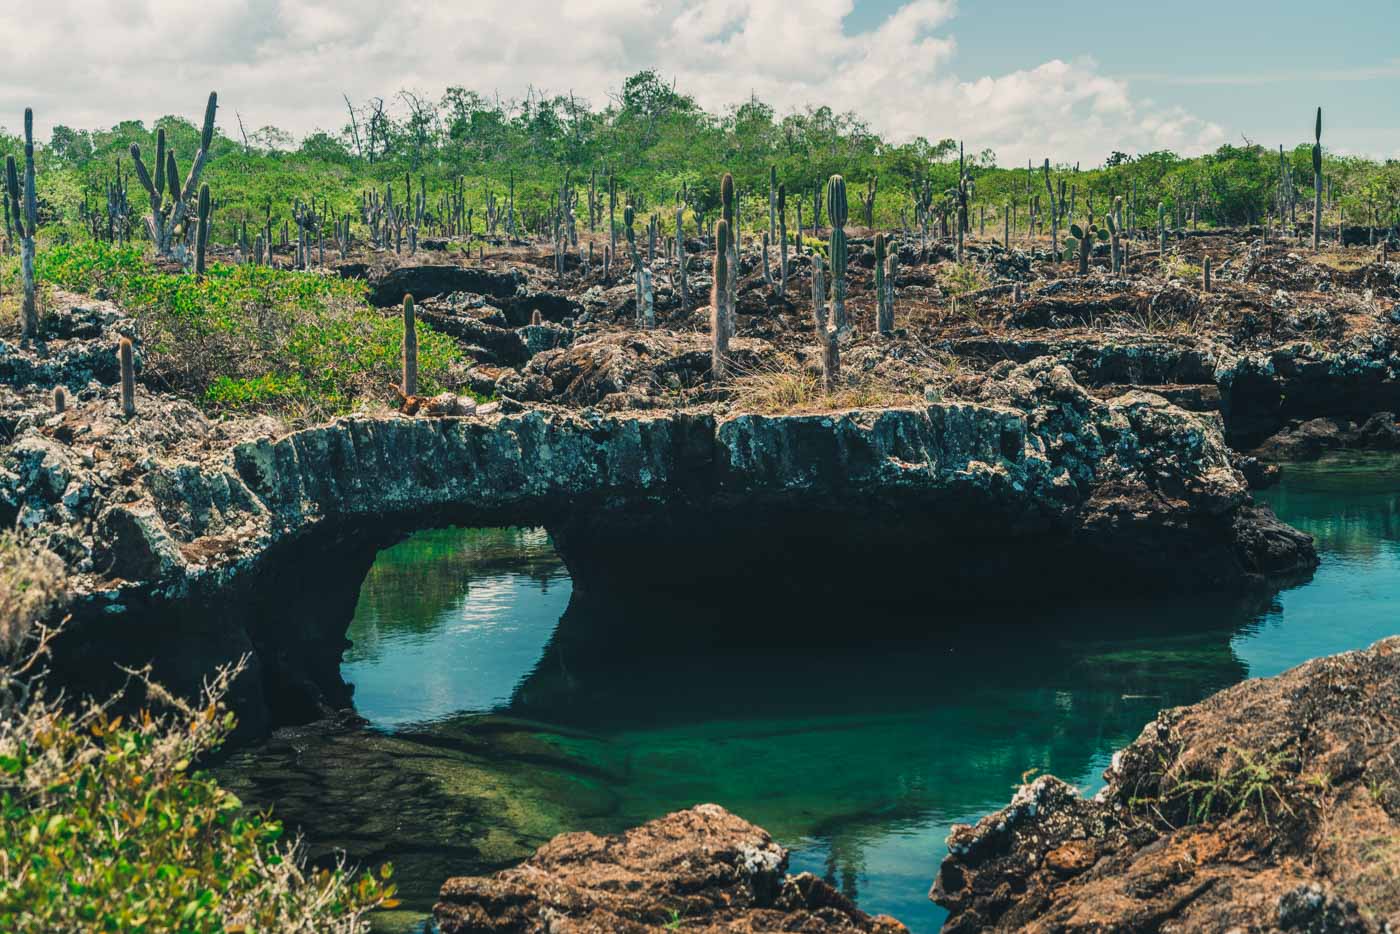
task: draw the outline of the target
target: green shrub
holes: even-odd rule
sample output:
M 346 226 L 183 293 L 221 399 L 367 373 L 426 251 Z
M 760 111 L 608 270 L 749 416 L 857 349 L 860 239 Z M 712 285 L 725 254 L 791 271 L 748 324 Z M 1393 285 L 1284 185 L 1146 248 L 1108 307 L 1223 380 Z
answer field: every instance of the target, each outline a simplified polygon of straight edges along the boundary
M 369 910 L 396 905 L 389 867 L 354 878 L 344 867 L 310 871 L 299 861 L 296 847 L 282 840 L 283 827 L 266 815 L 246 812 L 238 799 L 192 765 L 199 756 L 217 747 L 234 723 L 220 700 L 237 669 L 218 673 L 201 703 L 190 706 L 147 684 L 170 714 L 112 717 L 97 703 L 73 713 L 39 694 L 7 713 L 0 727 L 0 930 L 20 932 L 87 931 L 165 932 L 364 930 Z
M 317 419 L 390 398 L 389 386 L 396 382 L 403 335 L 397 315 L 385 315 L 365 303 L 363 283 L 326 275 L 249 265 L 211 264 L 201 282 L 191 275 L 158 272 L 143 259 L 140 249 L 88 241 L 54 245 L 39 254 L 38 271 L 41 280 L 66 290 L 110 297 L 135 317 L 143 346 L 143 379 L 194 398 L 211 411 L 268 411 Z M 452 339 L 423 326 L 419 328 L 420 393 L 431 394 L 452 388 L 454 371 L 467 362 Z

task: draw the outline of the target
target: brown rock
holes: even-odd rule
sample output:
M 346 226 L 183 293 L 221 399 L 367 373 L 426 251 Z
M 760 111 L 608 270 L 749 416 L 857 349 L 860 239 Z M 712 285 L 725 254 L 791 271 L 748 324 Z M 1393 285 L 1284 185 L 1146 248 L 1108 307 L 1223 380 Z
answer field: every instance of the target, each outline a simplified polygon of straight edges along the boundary
M 786 877 L 787 853 L 765 831 L 710 803 L 668 815 L 618 836 L 604 837 L 589 833 L 562 834 L 549 842 L 524 864 L 489 877 L 456 877 L 445 882 L 433 913 L 444 934 L 475 932 L 576 932 L 727 931 L 872 932 L 898 934 L 908 930 L 893 918 L 868 916 L 825 882 L 810 874 Z
M 1010 806 L 970 826 L 955 826 L 931 898 L 951 911 L 944 931 L 1256 931 L 1379 932 L 1400 926 L 1400 674 L 1400 638 L 1390 638 L 1364 651 L 1315 660 L 1275 678 L 1244 682 L 1193 706 L 1165 711 L 1113 760 L 1104 790 L 1090 801 L 1056 778 L 1045 776 L 1019 790 Z

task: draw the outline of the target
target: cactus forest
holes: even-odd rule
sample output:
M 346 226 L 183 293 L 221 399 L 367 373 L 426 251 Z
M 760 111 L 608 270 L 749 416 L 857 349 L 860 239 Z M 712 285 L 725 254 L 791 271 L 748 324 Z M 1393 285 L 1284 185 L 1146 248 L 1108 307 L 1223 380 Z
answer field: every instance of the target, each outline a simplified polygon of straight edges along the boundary
M 335 102 L 341 129 L 303 135 L 244 125 L 253 101 L 197 87 L 177 114 L 76 129 L 62 113 L 0 113 L 0 154 L 0 931 L 572 931 L 1389 930 L 1400 923 L 1400 711 L 1393 611 L 1400 594 L 1400 163 L 1334 146 L 1332 104 L 1300 100 L 1291 136 L 1184 153 L 1106 149 L 1095 165 L 1047 150 L 1023 165 L 958 132 L 896 135 L 819 103 L 782 111 L 755 96 L 713 112 L 659 70 L 640 70 L 601 103 L 531 90 L 515 100 L 464 88 Z

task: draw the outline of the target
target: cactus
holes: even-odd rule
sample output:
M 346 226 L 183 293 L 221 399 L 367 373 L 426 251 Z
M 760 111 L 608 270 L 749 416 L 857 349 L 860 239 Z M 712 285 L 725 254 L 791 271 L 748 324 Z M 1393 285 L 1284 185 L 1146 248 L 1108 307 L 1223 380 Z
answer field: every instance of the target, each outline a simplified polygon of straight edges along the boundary
M 1165 263 L 1168 242 L 1165 209 L 1164 203 L 1159 202 L 1158 211 L 1159 253 L 1161 261 Z
M 649 266 L 643 266 L 640 271 L 640 283 L 642 307 L 641 312 L 641 324 L 644 329 L 653 329 L 656 323 L 654 305 L 654 289 L 653 274 Z
M 538 309 L 534 309 L 531 314 L 531 318 L 530 322 L 531 326 L 539 326 L 543 324 L 542 314 Z
M 878 183 L 878 176 L 873 172 L 867 182 L 867 189 L 862 199 L 864 212 L 865 226 L 869 228 L 874 226 L 873 214 Z
M 823 280 L 822 261 L 819 254 L 813 253 L 812 260 L 812 293 L 815 333 L 820 349 L 824 391 L 829 394 L 835 391 L 839 382 L 840 369 L 839 340 L 835 329 L 829 324 L 825 300 L 825 288 Z
M 1202 274 L 1202 292 L 1209 294 L 1212 290 L 1212 280 L 1211 276 L 1212 270 L 1210 257 L 1206 256 L 1203 261 Z
M 24 155 L 25 163 L 23 193 L 21 198 L 20 180 L 17 165 L 13 156 L 6 157 L 6 183 L 9 195 L 9 211 L 13 216 L 14 232 L 21 240 L 21 265 L 23 296 L 21 311 L 21 334 L 25 340 L 37 338 L 39 325 L 35 273 L 35 240 L 37 232 L 37 200 L 33 137 L 33 114 L 31 108 L 26 108 L 24 115 L 24 130 L 25 136 Z
M 683 226 L 684 206 L 682 194 L 678 193 L 677 197 L 676 220 L 676 236 L 677 270 L 679 281 L 679 290 L 682 311 L 689 305 L 690 299 Z
M 194 158 L 183 186 L 180 185 L 175 152 L 167 150 L 164 130 L 158 131 L 154 174 L 146 168 L 138 143 L 131 144 L 130 151 L 137 178 L 148 194 L 151 212 L 146 219 L 148 232 L 160 256 L 175 257 L 183 263 L 189 258 L 184 244 L 185 224 L 212 143 L 218 94 L 211 92 L 206 106 L 200 148 Z M 167 205 L 164 198 L 168 193 L 171 203 Z
M 118 344 L 118 353 L 120 376 L 120 399 L 122 415 L 128 418 L 132 417 L 136 414 L 135 397 L 135 384 L 134 351 L 132 343 L 129 338 L 121 337 Z
M 891 247 L 888 251 L 888 256 L 886 261 L 887 267 L 884 274 L 884 286 L 885 292 L 884 296 L 885 312 L 891 332 L 893 331 L 895 318 L 895 292 L 896 270 L 898 261 L 897 256 L 897 251 Z
M 769 186 L 769 225 L 768 232 L 770 240 L 775 239 L 777 235 L 776 215 L 777 211 L 777 178 L 776 167 L 770 165 Z
M 777 288 L 777 293 L 780 298 L 785 297 L 786 283 L 788 275 L 788 252 L 786 218 L 786 193 L 785 184 L 779 183 L 777 190 L 777 204 L 779 235 L 779 278 Z
M 66 392 L 63 386 L 56 386 L 53 392 L 53 405 L 55 414 L 63 414 L 66 409 Z
M 414 303 L 412 295 L 405 295 L 402 308 L 403 324 L 402 372 L 400 392 L 407 398 L 417 395 L 418 351 Z
M 956 258 L 958 263 L 962 263 L 964 258 L 964 245 L 965 233 L 968 227 L 969 203 L 973 185 L 970 175 L 966 172 L 963 144 L 959 142 L 959 165 L 957 186 L 947 192 L 947 197 L 953 200 L 957 207 L 956 226 Z
M 1121 272 L 1123 264 L 1123 256 L 1121 235 L 1122 197 L 1118 195 L 1114 201 L 1114 208 L 1105 218 L 1111 241 L 1112 271 L 1116 274 Z
M 1078 225 L 1071 225 L 1071 249 L 1078 248 L 1079 265 L 1078 270 L 1080 275 L 1087 275 L 1089 270 L 1089 260 L 1094 241 L 1103 242 L 1108 240 L 1107 232 L 1091 224 L 1086 230 Z
M 729 345 L 729 318 L 728 305 L 730 286 L 729 280 L 730 276 L 729 257 L 730 250 L 728 221 L 722 217 L 716 226 L 716 248 L 714 261 L 711 303 L 712 359 L 712 374 L 715 382 L 725 377 Z
M 737 224 L 737 197 L 732 174 L 725 172 L 721 179 L 720 190 L 722 219 L 727 223 L 728 272 L 726 300 L 724 306 L 726 316 L 725 321 L 728 332 L 732 334 L 735 327 L 735 316 L 737 304 L 738 279 L 740 274 L 739 261 L 739 232 Z
M 197 280 L 202 280 L 205 273 L 210 211 L 211 206 L 209 186 L 206 184 L 201 186 L 198 199 L 198 226 L 196 234 L 196 253 L 195 272 Z
M 829 243 L 829 256 L 832 278 L 832 322 L 838 336 L 843 339 L 850 335 L 851 328 L 846 315 L 845 303 L 847 292 L 847 239 L 844 229 L 848 216 L 848 205 L 845 181 L 841 175 L 832 175 L 828 183 L 827 192 L 827 212 L 831 227 Z
M 1050 159 L 1046 158 L 1043 164 L 1042 171 L 1047 193 L 1050 210 L 1052 237 L 1052 253 L 1058 261 L 1059 253 L 1058 224 L 1061 206 L 1057 203 L 1055 190 L 1051 177 Z
M 1312 247 L 1314 251 L 1319 251 L 1322 225 L 1322 149 L 1320 144 L 1322 129 L 1322 110 L 1320 106 L 1317 110 L 1315 128 L 1315 142 L 1312 152 L 1312 157 L 1314 172 L 1314 199 L 1313 240 Z
M 892 309 L 886 309 L 886 283 L 885 272 L 887 252 L 886 236 L 882 233 L 877 233 L 874 239 L 874 252 L 875 256 L 874 279 L 877 307 L 877 332 L 882 335 L 888 335 L 893 331 Z

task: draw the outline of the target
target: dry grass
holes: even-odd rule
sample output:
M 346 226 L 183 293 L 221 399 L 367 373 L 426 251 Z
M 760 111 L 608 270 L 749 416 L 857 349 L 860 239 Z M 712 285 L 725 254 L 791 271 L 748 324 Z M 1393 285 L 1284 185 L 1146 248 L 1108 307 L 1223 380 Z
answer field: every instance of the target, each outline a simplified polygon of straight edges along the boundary
M 13 657 L 26 643 L 37 624 L 42 622 L 58 601 L 63 591 L 64 565 L 58 557 L 34 540 L 13 532 L 0 532 L 0 660 Z
M 1364 268 L 1372 263 L 1375 259 L 1374 250 L 1367 248 L 1346 250 L 1327 250 L 1312 256 L 1314 263 L 1344 272 L 1351 272 Z
M 729 385 L 734 404 L 739 410 L 761 414 L 809 414 L 861 408 L 909 406 L 923 403 L 921 396 L 872 374 L 843 371 L 841 383 L 834 392 L 825 392 L 820 374 L 788 356 L 772 363 L 738 374 Z

